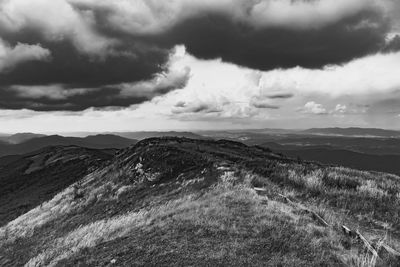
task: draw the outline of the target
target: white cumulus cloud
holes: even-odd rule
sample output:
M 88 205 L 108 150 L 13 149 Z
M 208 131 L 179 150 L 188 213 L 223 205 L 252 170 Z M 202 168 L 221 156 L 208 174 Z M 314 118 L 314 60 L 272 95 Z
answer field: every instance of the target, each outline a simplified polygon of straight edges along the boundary
M 346 105 L 338 104 L 337 104 L 335 108 L 335 111 L 341 113 L 345 113 L 347 109 Z
M 305 103 L 304 107 L 302 111 L 306 113 L 316 114 L 318 115 L 327 114 L 327 110 L 324 108 L 322 104 L 319 104 L 313 101 L 312 101 Z
M 6 43 L 0 39 L 0 72 L 8 70 L 13 68 L 19 64 L 23 62 L 30 61 L 42 61 L 47 60 L 51 57 L 51 53 L 49 50 L 42 47 L 38 44 L 32 45 L 20 43 L 13 47 Z
M 90 11 L 80 13 L 66 0 L 6 0 L 0 2 L 0 32 L 16 33 L 28 29 L 33 29 L 39 31 L 44 38 L 51 41 L 57 41 L 68 40 L 72 42 L 79 51 L 89 54 L 98 54 L 105 53 L 108 48 L 112 45 L 114 41 L 99 34 L 94 29 L 94 19 Z

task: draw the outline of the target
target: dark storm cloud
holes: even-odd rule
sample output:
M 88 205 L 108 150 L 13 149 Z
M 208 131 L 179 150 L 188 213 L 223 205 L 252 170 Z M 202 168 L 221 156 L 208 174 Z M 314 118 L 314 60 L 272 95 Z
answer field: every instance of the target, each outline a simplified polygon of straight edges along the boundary
M 222 109 L 212 105 L 208 103 L 200 103 L 190 104 L 183 102 L 177 102 L 172 111 L 173 114 L 192 114 L 201 113 L 203 114 L 218 113 L 222 111 Z
M 258 103 L 252 103 L 252 106 L 259 109 L 278 109 L 281 107 L 274 105 L 273 105 L 266 103 L 260 102 L 256 102 Z
M 110 23 L 110 17 L 115 17 L 117 11 L 108 6 L 101 5 L 93 9 L 99 30 L 110 37 L 117 38 L 141 38 L 160 47 L 168 49 L 177 44 L 184 44 L 188 52 L 199 58 L 208 59 L 221 58 L 225 61 L 260 70 L 269 70 L 277 68 L 287 68 L 299 66 L 309 68 L 320 68 L 329 64 L 340 64 L 384 49 L 386 35 L 390 29 L 390 20 L 379 7 L 372 5 L 330 23 L 322 23 L 316 17 L 314 25 L 298 26 L 294 25 L 290 26 L 278 24 L 255 26 L 258 22 L 235 19 L 232 15 L 220 10 L 210 10 L 194 12 L 191 16 L 184 16 L 170 27 L 164 29 L 159 24 L 157 29 L 149 29 L 150 33 L 143 33 L 136 29 L 131 32 Z M 76 7 L 86 11 L 91 7 L 87 4 L 77 4 Z M 130 21 L 120 20 L 128 24 Z M 372 1 L 364 1 L 368 3 Z
M 277 94 L 273 94 L 266 96 L 270 99 L 286 99 L 294 97 L 294 94 L 292 93 L 275 93 Z
M 390 28 L 379 11 L 366 11 L 319 29 L 303 30 L 276 28 L 255 29 L 247 25 L 235 22 L 218 14 L 213 14 L 189 19 L 181 23 L 157 41 L 171 43 L 184 43 L 189 53 L 197 57 L 206 59 L 221 58 L 225 61 L 260 70 L 271 70 L 277 68 L 287 68 L 299 66 L 309 68 L 320 68 L 329 64 L 339 64 L 379 51 L 384 47 L 386 34 Z
M 145 81 L 125 83 L 95 87 L 77 88 L 79 87 L 70 87 L 62 84 L 40 85 L 14 85 L 0 90 L 0 108 L 9 109 L 20 109 L 25 108 L 40 111 L 50 111 L 63 110 L 78 111 L 86 109 L 89 107 L 101 108 L 114 107 L 127 107 L 134 104 L 139 104 L 152 99 L 156 96 L 165 94 L 172 90 L 185 87 L 190 75 L 190 69 L 185 69 L 182 71 L 171 71 L 156 75 L 154 78 Z
M 40 111 L 63 110 L 78 111 L 83 110 L 89 107 L 125 106 L 128 106 L 133 103 L 139 103 L 148 99 L 145 97 L 123 98 L 118 98 L 119 90 L 110 88 L 100 88 L 97 90 L 88 92 L 77 95 L 71 95 L 65 98 L 49 97 L 42 95 L 33 98 L 32 95 L 16 93 L 13 89 L 9 90 L 2 90 L 2 94 L 0 98 L 0 107 L 6 109 L 21 109 L 25 108 Z M 64 89 L 60 88 L 59 91 L 72 91 L 72 89 Z M 55 94 L 55 91 L 49 91 L 48 94 Z M 28 91 L 33 88 L 26 87 L 27 92 Z
M 94 13 L 98 30 L 109 37 L 127 40 L 139 38 L 160 47 L 168 49 L 177 44 L 184 44 L 188 52 L 199 58 L 209 59 L 220 58 L 225 61 L 259 70 L 269 70 L 279 68 L 287 68 L 299 66 L 309 68 L 320 68 L 326 65 L 344 63 L 356 58 L 380 51 L 384 51 L 387 46 L 385 39 L 391 28 L 391 20 L 378 5 L 367 5 L 373 1 L 365 0 L 365 7 L 341 17 L 337 13 L 338 19 L 329 23 L 322 21 L 320 16 L 316 16 L 314 24 L 303 22 L 304 18 L 299 18 L 299 23 L 293 18 L 293 25 L 289 26 L 283 23 L 271 22 L 258 22 L 259 18 L 252 18 L 250 13 L 247 19 L 237 19 L 230 14 L 215 7 L 207 9 L 197 7 L 197 11 L 181 17 L 167 25 L 159 25 L 155 22 L 143 25 L 144 29 L 148 26 L 148 30 L 134 29 L 130 30 L 115 24 L 115 18 L 120 11 L 116 11 L 112 6 L 102 5 L 94 7 L 87 4 L 76 4 L 75 7 L 84 11 L 91 9 Z M 255 8 L 257 3 L 270 2 L 269 1 L 248 1 L 247 6 L 241 1 L 237 1 L 232 8 L 243 5 L 242 9 L 249 13 Z M 135 28 L 136 24 L 140 24 L 140 16 L 134 24 L 127 19 L 118 22 L 130 25 Z M 172 10 L 164 10 L 160 7 L 160 17 Z M 158 5 L 150 1 L 149 5 L 151 9 Z M 312 5 L 313 1 L 300 1 L 296 3 L 304 2 Z M 289 17 L 281 20 L 291 21 Z M 281 16 L 290 15 L 282 12 Z M 159 24 L 165 22 L 160 18 Z M 358 1 L 347 1 L 349 3 Z
M 41 40 L 41 45 L 51 52 L 51 60 L 39 61 L 29 61 L 21 63 L 6 72 L 0 72 L 0 108 L 18 109 L 25 108 L 44 111 L 49 110 L 83 110 L 90 107 L 105 107 L 110 105 L 119 106 L 128 106 L 146 101 L 159 94 L 163 94 L 175 89 L 182 87 L 182 82 L 168 85 L 158 89 L 156 94 L 149 87 L 149 93 L 145 96 L 138 96 L 134 94 L 124 97 L 118 96 L 121 89 L 118 85 L 126 83 L 132 83 L 151 80 L 157 74 L 165 70 L 164 66 L 168 60 L 170 51 L 166 49 L 160 49 L 148 46 L 127 43 L 113 48 L 113 52 L 104 57 L 95 57 L 82 54 L 68 41 L 58 42 L 52 42 Z M 14 85 L 27 86 L 26 90 L 29 90 L 29 86 L 47 86 L 61 83 L 63 90 L 72 92 L 77 88 L 97 89 L 84 94 L 74 95 L 64 99 L 52 99 L 52 97 L 32 98 L 26 96 L 22 97 L 10 90 Z M 29 34 L 17 40 L 29 43 L 41 38 Z M 14 37 L 7 40 L 11 45 L 18 42 Z
M 169 77 L 167 82 L 157 83 L 154 77 L 168 69 L 167 63 L 172 49 L 179 44 L 184 44 L 188 52 L 199 58 L 208 59 L 220 58 L 224 61 L 259 70 L 268 70 L 293 67 L 318 68 L 331 64 L 340 64 L 365 55 L 381 51 L 396 51 L 400 48 L 396 43 L 387 45 L 384 41 L 391 26 L 382 9 L 371 0 L 337 1 L 338 10 L 330 11 L 336 1 L 290 1 L 272 2 L 268 0 L 250 1 L 172 1 L 169 5 L 161 1 L 122 1 L 62 0 L 42 1 L 35 6 L 27 0 L 0 1 L 0 38 L 15 48 L 20 43 L 40 46 L 51 54 L 51 60 L 39 61 L 21 61 L 9 71 L 0 73 L 0 108 L 44 110 L 81 110 L 91 107 L 126 106 L 137 104 L 186 85 L 189 72 L 181 73 L 176 77 Z M 208 112 L 206 107 L 192 107 L 191 112 Z M 271 96 L 270 98 L 291 98 L 290 94 Z M 283 4 L 282 11 L 275 5 Z
M 0 86 L 4 87 L 15 84 L 26 85 L 50 84 L 55 83 L 68 84 L 72 87 L 92 87 L 118 83 L 145 80 L 152 78 L 152 76 L 162 70 L 162 65 L 167 61 L 169 51 L 164 49 L 138 48 L 125 49 L 129 46 L 126 43 L 125 47 L 117 48 L 119 53 L 116 53 L 103 58 L 95 58 L 80 54 L 68 41 L 55 43 L 42 41 L 42 46 L 50 50 L 52 54 L 52 60 L 43 62 L 32 61 L 21 64 L 16 68 L 9 72 L 5 73 L 0 73 Z
M 269 103 L 270 102 L 262 99 L 253 98 L 250 102 L 251 106 L 258 109 L 279 109 L 280 107 L 276 105 Z

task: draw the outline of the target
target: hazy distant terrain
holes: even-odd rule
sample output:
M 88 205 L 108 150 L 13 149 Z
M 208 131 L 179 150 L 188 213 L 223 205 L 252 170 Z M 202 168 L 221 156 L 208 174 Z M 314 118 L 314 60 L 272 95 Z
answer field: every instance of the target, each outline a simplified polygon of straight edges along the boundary
M 168 131 L 170 132 L 150 131 L 142 131 L 140 132 L 118 132 L 112 133 L 112 134 L 120 136 L 131 139 L 142 140 L 147 138 L 158 137 L 164 137 L 168 136 L 175 137 L 183 137 L 197 139 L 205 138 L 201 135 L 190 132 Z
M 0 140 L 2 143 L 11 144 L 17 144 L 22 143 L 26 141 L 28 141 L 32 139 L 41 137 L 45 137 L 47 135 L 42 134 L 26 133 L 16 133 L 18 134 L 8 135 L 0 135 Z
M 134 132 L 104 133 L 85 135 L 84 133 L 80 133 L 81 137 L 75 137 L 56 135 L 49 135 L 26 133 L 0 136 L 0 157 L 10 155 L 15 155 L 28 153 L 48 146 L 77 146 L 97 149 L 114 148 L 118 149 L 127 147 L 135 143 L 139 140 L 152 137 L 173 136 L 200 139 L 206 137 L 190 132 L 155 132 Z
M 321 162 L 321 163 L 345 166 L 362 170 L 370 170 L 388 172 L 398 174 L 400 173 L 400 168 L 397 163 L 400 159 L 400 139 L 398 131 L 369 128 L 323 128 L 319 129 L 297 130 L 273 129 L 240 130 L 228 131 L 209 131 L 199 132 L 211 138 L 223 138 L 242 142 L 251 145 L 259 145 L 270 148 L 274 151 L 285 154 L 292 157 Z
M 113 148 L 123 148 L 136 143 L 137 141 L 132 139 L 124 138 L 119 136 L 113 135 L 101 135 L 89 136 L 81 138 L 75 137 L 65 137 L 57 135 L 53 135 L 51 136 L 46 136 L 33 138 L 23 142 L 15 144 L 0 144 L 0 156 L 23 154 L 27 153 L 49 146 L 78 146 L 88 148 L 100 149 Z
M 375 128 L 361 128 L 352 127 L 348 128 L 314 128 L 302 131 L 302 133 L 309 134 L 332 135 L 354 137 L 358 136 L 361 137 L 367 137 L 396 138 L 400 138 L 400 131 L 390 130 Z
M 400 160 L 400 138 L 396 137 L 399 132 L 391 130 L 362 128 L 322 128 L 320 129 L 297 130 L 275 129 L 266 129 L 219 131 L 181 132 L 172 131 L 168 132 L 118 132 L 103 134 L 92 133 L 87 136 L 81 132 L 82 137 L 68 137 L 56 135 L 48 136 L 27 133 L 8 136 L 0 138 L 0 157 L 28 153 L 48 146 L 67 145 L 74 145 L 82 147 L 99 149 L 112 148 L 121 149 L 134 144 L 138 141 L 146 138 L 168 136 L 184 137 L 198 139 L 225 139 L 237 141 L 250 145 L 260 145 L 295 158 L 299 157 L 306 160 L 318 161 L 327 164 L 340 165 L 363 170 L 372 170 L 400 174 L 400 168 L 394 163 Z M 0 159 L 0 166 L 2 161 L 7 161 L 10 157 Z

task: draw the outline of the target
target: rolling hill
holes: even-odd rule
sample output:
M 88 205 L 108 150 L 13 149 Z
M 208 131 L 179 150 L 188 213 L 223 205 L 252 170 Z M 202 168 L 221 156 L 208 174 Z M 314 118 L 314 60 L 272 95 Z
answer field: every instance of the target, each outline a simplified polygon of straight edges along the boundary
M 147 138 L 162 137 L 183 137 L 195 139 L 204 139 L 206 138 L 201 135 L 200 135 L 190 132 L 186 132 L 170 131 L 166 132 L 152 131 L 142 131 L 138 132 L 118 132 L 112 133 L 112 134 L 121 136 L 127 138 L 131 139 L 142 140 Z
M 61 147 L 48 147 L 25 155 L 11 156 L 4 158 L 0 158 L 0 226 L 26 212 L 45 201 L 49 200 L 62 190 L 71 184 L 79 180 L 85 175 L 92 171 L 106 161 L 112 158 L 112 155 L 103 151 L 70 146 L 66 147 Z
M 241 143 L 224 140 L 216 141 L 169 137 L 146 139 L 128 148 L 119 151 L 115 157 L 66 188 L 48 201 L 44 202 L 0 228 L 0 266 L 141 266 L 312 266 L 368 266 L 360 264 L 368 262 L 376 263 L 380 266 L 398 266 L 400 258 L 396 251 L 400 249 L 400 177 L 382 173 L 363 172 L 341 167 L 331 167 L 285 157 L 260 146 L 247 146 Z
M 117 148 L 117 149 L 124 148 L 131 145 L 136 143 L 136 140 L 129 139 L 114 135 L 100 135 L 90 136 L 82 138 L 74 137 L 65 137 L 57 135 L 53 135 L 51 136 L 47 136 L 35 138 L 29 140 L 18 144 L 0 144 L 0 156 L 11 155 L 15 155 L 28 153 L 49 146 L 77 146 L 96 149 Z

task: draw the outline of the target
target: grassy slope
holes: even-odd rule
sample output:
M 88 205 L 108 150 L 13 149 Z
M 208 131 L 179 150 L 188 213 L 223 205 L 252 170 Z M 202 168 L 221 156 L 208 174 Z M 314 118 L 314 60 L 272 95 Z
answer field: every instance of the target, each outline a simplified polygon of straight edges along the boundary
M 365 263 L 370 257 L 358 242 L 341 234 L 340 227 L 342 223 L 361 231 L 370 240 L 386 236 L 385 242 L 398 250 L 400 246 L 399 228 L 400 178 L 392 175 L 356 171 L 343 168 L 328 168 L 310 163 L 298 162 L 279 157 L 261 148 L 251 148 L 234 142 L 193 141 L 188 139 L 168 138 L 146 140 L 121 153 L 112 165 L 92 173 L 51 200 L 23 215 L 0 230 L 0 265 L 11 266 L 26 264 L 30 266 L 56 265 L 63 266 L 79 265 L 100 266 L 114 263 L 119 266 L 148 265 L 191 265 L 310 266 L 370 266 Z M 322 227 L 307 214 L 284 202 L 278 195 L 283 194 L 317 212 L 331 224 L 332 228 Z M 378 263 L 382 266 L 398 266 L 395 258 L 382 256 Z M 253 190 L 254 186 L 266 188 L 265 194 L 259 195 Z
M 113 157 L 101 151 L 75 147 L 50 147 L 27 155 L 22 155 L 16 160 L 7 163 L 0 167 L 0 226 L 1 226 L 23 214 L 45 201 L 52 199 L 56 194 L 83 177 L 92 171 L 96 167 Z

